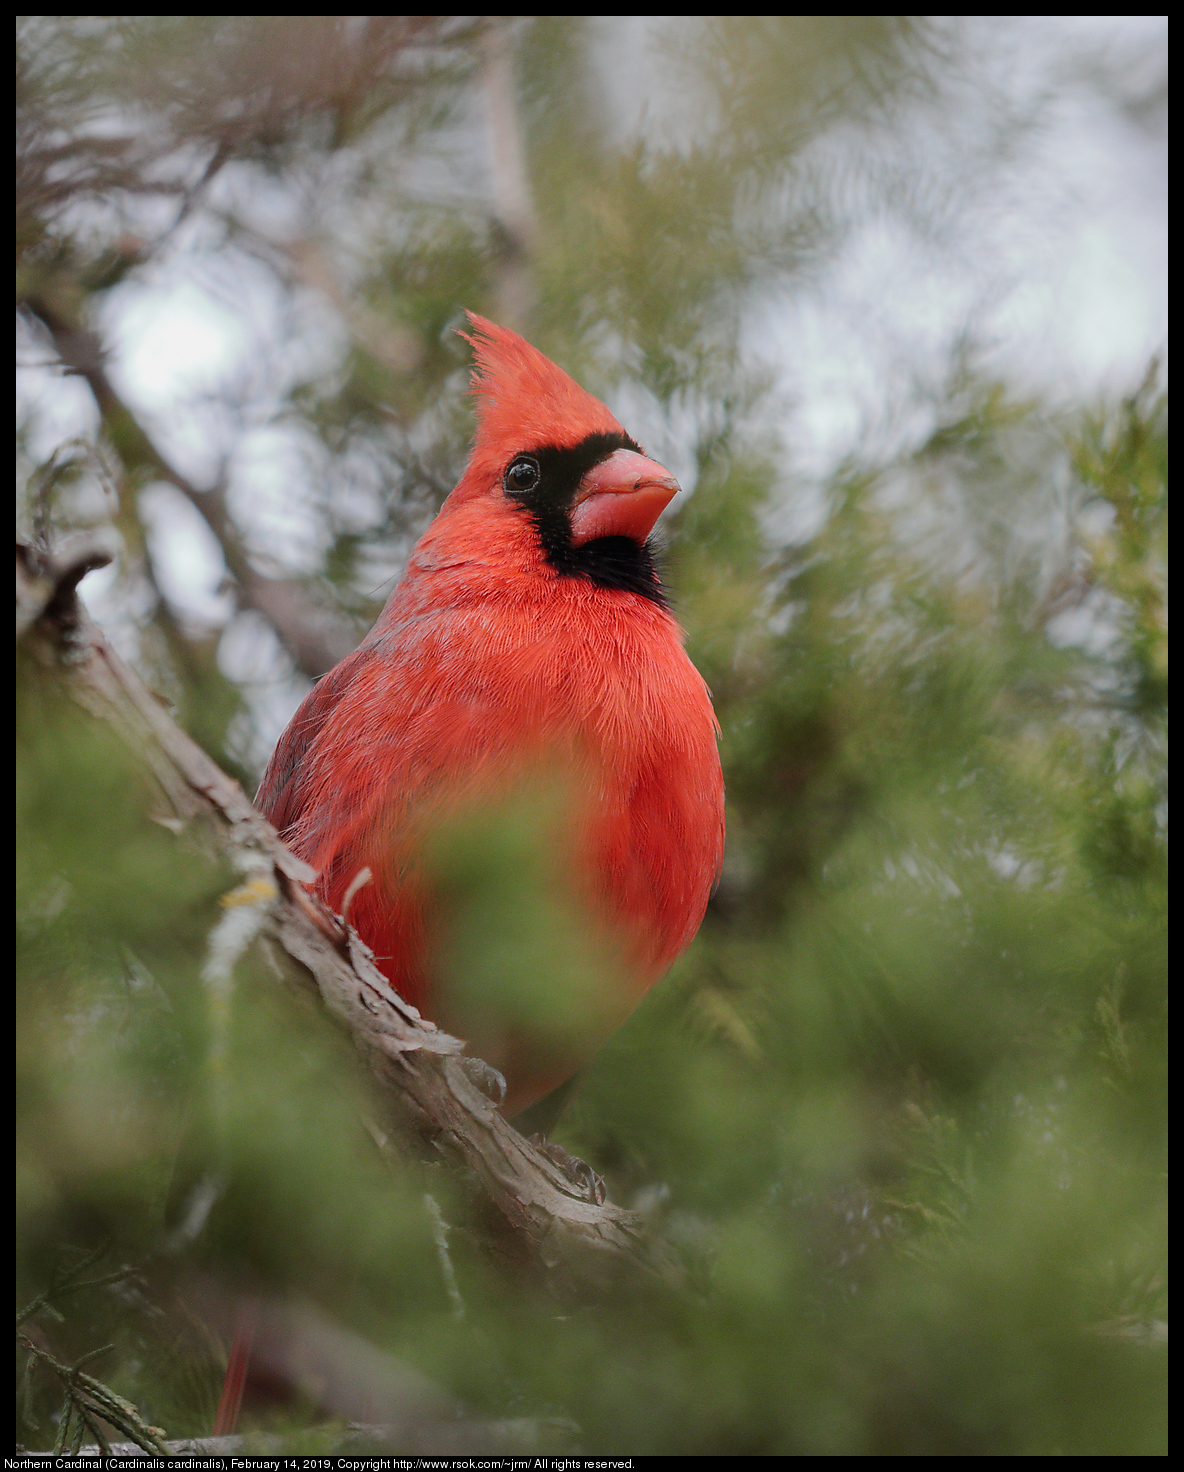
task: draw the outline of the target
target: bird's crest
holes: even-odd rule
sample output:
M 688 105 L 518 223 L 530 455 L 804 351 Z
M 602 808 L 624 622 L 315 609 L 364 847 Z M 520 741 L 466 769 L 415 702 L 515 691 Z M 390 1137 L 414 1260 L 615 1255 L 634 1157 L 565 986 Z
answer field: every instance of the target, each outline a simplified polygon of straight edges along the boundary
M 475 361 L 470 392 L 478 398 L 475 456 L 491 451 L 499 456 L 537 445 L 576 445 L 592 433 L 623 434 L 623 430 L 608 408 L 516 333 L 468 311 L 472 334 L 459 333 L 474 349 Z

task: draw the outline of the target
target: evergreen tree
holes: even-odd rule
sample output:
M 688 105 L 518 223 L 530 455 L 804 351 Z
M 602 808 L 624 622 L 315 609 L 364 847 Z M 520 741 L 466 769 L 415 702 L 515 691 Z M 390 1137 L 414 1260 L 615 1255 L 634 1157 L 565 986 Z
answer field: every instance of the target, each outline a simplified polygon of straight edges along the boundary
M 406 1158 L 373 1136 L 373 1085 L 334 1028 L 280 985 L 265 943 L 210 982 L 223 900 L 241 881 L 199 833 L 162 824 L 143 756 L 79 708 L 34 652 L 18 660 L 17 1255 L 20 1443 L 209 1434 L 238 1293 L 301 1306 L 323 1337 L 345 1329 L 396 1357 L 419 1421 L 454 1403 L 518 1444 L 622 1454 L 1150 1454 L 1166 1449 L 1166 393 L 1160 365 L 1115 402 L 1054 404 L 1020 393 L 966 343 L 908 409 L 927 434 L 885 445 L 869 432 L 818 482 L 794 466 L 771 373 L 751 352 L 751 315 L 805 287 L 878 209 L 940 234 L 968 198 L 921 167 L 886 182 L 866 162 L 917 108 L 955 117 L 974 60 L 959 29 L 900 17 L 726 18 L 672 28 L 665 63 L 695 106 L 669 134 L 613 116 L 597 80 L 629 35 L 576 18 L 29 17 L 18 23 L 18 305 L 22 360 L 43 377 L 18 426 L 18 526 L 43 551 L 101 532 L 117 560 L 93 606 L 176 718 L 249 793 L 293 699 L 362 636 L 418 532 L 460 474 L 469 435 L 462 306 L 507 321 L 616 407 L 693 490 L 668 527 L 667 581 L 720 717 L 729 820 L 725 871 L 697 941 L 592 1067 L 554 1135 L 675 1248 L 690 1272 L 685 1290 L 605 1287 L 564 1303 L 487 1251 L 463 1174 Z M 180 278 L 267 320 L 250 373 L 162 412 L 134 402 L 117 368 L 121 316 Z M 577 984 L 579 964 L 513 863 L 525 830 L 509 821 L 467 836 L 453 966 L 487 965 L 490 915 L 506 919 L 496 947 L 527 989 Z M 297 1401 L 246 1415 L 296 1450 L 340 1445 L 322 1405 Z M 197 612 L 171 560 L 169 536 L 204 542 L 226 578 Z M 975 163 L 980 190 L 1038 118 L 1001 109 Z M 93 432 L 54 442 L 55 413 L 73 390 Z M 787 506 L 820 512 L 786 536 Z

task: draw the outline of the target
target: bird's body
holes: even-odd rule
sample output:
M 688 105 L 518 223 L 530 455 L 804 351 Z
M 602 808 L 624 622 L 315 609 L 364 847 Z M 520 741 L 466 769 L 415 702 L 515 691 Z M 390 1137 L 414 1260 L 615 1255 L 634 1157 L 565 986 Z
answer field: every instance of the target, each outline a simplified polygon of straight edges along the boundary
M 257 801 L 294 850 L 318 870 L 317 890 L 338 912 L 363 868 L 372 874 L 350 897 L 349 918 L 396 989 L 426 1015 L 461 1035 L 507 1078 L 506 1112 L 523 1110 L 562 1082 L 622 1020 L 689 942 L 702 918 L 723 851 L 722 785 L 710 695 L 684 651 L 681 632 L 665 603 L 645 539 L 677 486 L 664 470 L 645 459 L 606 409 L 516 335 L 474 318 L 481 409 L 475 449 L 466 473 L 412 553 L 406 572 L 364 644 L 318 683 L 281 737 Z M 559 823 L 540 828 L 554 882 L 565 887 L 615 952 L 579 1047 L 543 1048 L 514 1022 L 475 1021 L 450 992 L 435 961 L 442 916 L 423 849 L 440 824 L 538 792 L 542 783 L 561 794 Z

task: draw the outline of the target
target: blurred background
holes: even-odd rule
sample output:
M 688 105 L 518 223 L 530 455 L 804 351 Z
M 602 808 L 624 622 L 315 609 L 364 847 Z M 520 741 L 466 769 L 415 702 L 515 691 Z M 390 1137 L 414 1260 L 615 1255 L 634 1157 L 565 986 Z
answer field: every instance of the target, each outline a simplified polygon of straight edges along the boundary
M 383 1163 L 360 1123 L 367 1089 L 346 1049 L 277 989 L 263 954 L 235 968 L 227 1082 L 216 1085 L 203 960 L 231 874 L 154 823 L 145 775 L 30 669 L 18 679 L 18 1299 L 23 1306 L 101 1248 L 91 1279 L 28 1321 L 63 1359 L 108 1347 L 94 1371 L 173 1436 L 209 1432 L 229 1342 L 217 1297 L 250 1289 L 350 1333 L 481 1417 L 546 1423 L 567 1450 L 681 1454 L 1146 1454 L 1166 1449 L 1166 19 L 1162 17 L 23 17 L 17 27 L 17 531 L 53 549 L 98 533 L 118 555 L 80 589 L 94 617 L 205 748 L 252 793 L 277 735 L 315 679 L 359 642 L 465 461 L 471 428 L 464 307 L 518 329 L 594 393 L 685 487 L 662 522 L 672 601 L 716 701 L 729 805 L 725 872 L 697 941 L 595 1064 L 555 1135 L 680 1247 L 696 1277 L 693 1295 L 557 1305 L 491 1265 L 466 1227 L 462 1187 L 412 1162 Z M 61 1428 L 61 1388 L 42 1360 L 23 1358 L 15 1440 L 48 1447 Z M 248 1423 L 288 1430 L 360 1411 L 313 1393 L 248 1410 Z M 473 899 L 487 913 L 531 902 L 519 889 Z

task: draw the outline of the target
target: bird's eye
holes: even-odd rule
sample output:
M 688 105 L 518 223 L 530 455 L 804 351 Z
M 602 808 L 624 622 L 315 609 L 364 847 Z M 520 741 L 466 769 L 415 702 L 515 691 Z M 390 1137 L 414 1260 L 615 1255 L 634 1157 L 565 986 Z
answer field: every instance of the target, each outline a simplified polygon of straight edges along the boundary
M 516 494 L 521 494 L 532 491 L 538 485 L 541 474 L 539 464 L 532 456 L 517 456 L 505 472 L 504 485 L 507 491 Z

